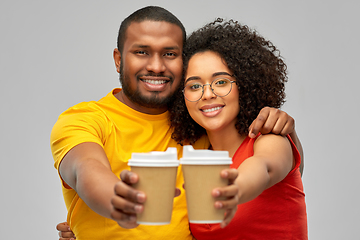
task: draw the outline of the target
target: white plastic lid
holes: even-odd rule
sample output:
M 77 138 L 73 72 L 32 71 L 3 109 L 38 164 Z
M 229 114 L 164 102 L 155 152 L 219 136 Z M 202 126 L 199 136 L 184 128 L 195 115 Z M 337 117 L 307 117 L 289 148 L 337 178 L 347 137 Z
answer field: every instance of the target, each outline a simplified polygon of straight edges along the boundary
M 180 164 L 189 165 L 223 165 L 232 164 L 232 160 L 229 156 L 229 155 L 228 151 L 224 151 L 204 150 L 195 150 L 192 145 L 187 145 L 183 147 L 183 156 L 180 160 Z
M 128 165 L 130 166 L 134 166 L 155 167 L 176 167 L 179 165 L 179 161 L 177 158 L 177 149 L 173 147 L 169 147 L 166 151 L 156 151 L 145 153 L 132 153 L 132 156 L 130 160 L 129 158 Z

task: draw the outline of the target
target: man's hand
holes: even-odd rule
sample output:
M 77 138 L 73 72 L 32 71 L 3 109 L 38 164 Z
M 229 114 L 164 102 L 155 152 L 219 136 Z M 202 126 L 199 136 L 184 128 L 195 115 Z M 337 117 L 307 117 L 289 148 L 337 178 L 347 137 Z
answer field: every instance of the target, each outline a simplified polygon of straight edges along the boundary
M 72 240 L 76 239 L 75 235 L 74 234 L 71 230 L 67 222 L 62 222 L 57 225 L 56 228 L 59 232 L 59 240 Z
M 136 222 L 136 214 L 143 212 L 143 204 L 147 198 L 143 192 L 138 191 L 131 186 L 136 183 L 137 183 L 139 179 L 138 175 L 134 173 L 127 170 L 123 170 L 120 175 L 121 181 L 115 184 L 114 191 L 114 195 L 111 200 L 111 203 L 113 207 L 111 214 L 112 219 L 116 221 L 121 227 L 129 229 L 130 228 L 134 228 L 138 226 Z
M 215 204 L 215 208 L 220 209 L 226 209 L 224 220 L 220 224 L 222 228 L 223 228 L 228 225 L 234 216 L 236 212 L 238 203 L 238 191 L 239 191 L 238 187 L 234 182 L 238 175 L 238 173 L 237 169 L 226 169 L 221 171 L 220 176 L 223 178 L 228 180 L 229 184 L 229 185 L 224 187 L 213 189 L 212 194 L 212 196 L 216 198 L 221 197 L 226 197 L 226 200 L 216 201 Z
M 275 108 L 265 107 L 260 111 L 257 117 L 252 123 L 249 128 L 249 137 L 253 138 L 256 137 L 259 132 L 263 134 L 273 133 L 284 136 L 293 132 L 295 128 L 295 123 L 294 119 L 285 112 Z
M 285 112 L 275 108 L 265 107 L 260 111 L 257 117 L 252 123 L 249 128 L 249 137 L 255 138 L 259 132 L 262 134 L 266 134 L 271 133 L 280 135 L 285 136 L 289 134 L 291 138 L 296 146 L 300 154 L 301 158 L 301 162 L 299 167 L 301 175 L 303 174 L 304 164 L 304 158 L 302 145 L 299 139 L 295 130 L 295 120 Z

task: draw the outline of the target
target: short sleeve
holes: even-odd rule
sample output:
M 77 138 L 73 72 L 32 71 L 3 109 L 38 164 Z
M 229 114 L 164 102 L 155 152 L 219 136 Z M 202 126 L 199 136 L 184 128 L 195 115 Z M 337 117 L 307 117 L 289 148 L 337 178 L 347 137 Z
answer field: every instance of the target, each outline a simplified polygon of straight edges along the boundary
M 57 171 L 61 162 L 64 157 L 72 148 L 81 143 L 88 142 L 93 142 L 103 146 L 104 141 L 108 127 L 108 122 L 106 121 L 106 117 L 102 111 L 96 109 L 86 108 L 77 105 L 69 109 L 60 115 L 52 130 L 50 138 L 51 151 L 55 162 L 54 165 Z

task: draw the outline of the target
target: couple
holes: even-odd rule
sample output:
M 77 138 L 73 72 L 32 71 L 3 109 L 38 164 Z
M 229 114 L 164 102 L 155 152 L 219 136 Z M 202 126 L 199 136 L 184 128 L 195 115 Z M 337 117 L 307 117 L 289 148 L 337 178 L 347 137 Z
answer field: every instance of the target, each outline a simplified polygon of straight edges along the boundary
M 216 239 L 247 238 L 262 238 L 287 239 L 293 234 L 295 239 L 306 239 L 306 212 L 299 168 L 300 156 L 290 138 L 276 135 L 258 135 L 259 131 L 285 134 L 290 133 L 299 147 L 301 146 L 293 129 L 291 118 L 275 109 L 262 107 L 280 107 L 284 100 L 284 84 L 286 80 L 286 67 L 279 56 L 275 55 L 276 49 L 271 43 L 237 23 L 216 21 L 193 33 L 185 44 L 185 31 L 179 20 L 166 10 L 158 7 L 147 7 L 137 11 L 124 20 L 120 28 L 117 48 L 114 52 L 115 63 L 123 89 L 116 89 L 99 101 L 79 104 L 69 109 L 60 116 L 52 131 L 51 144 L 56 167 L 62 180 L 64 197 L 68 211 L 68 222 L 78 239 L 192 239 L 187 219 L 183 180 L 180 168 L 176 186 L 183 191 L 174 200 L 172 224 L 157 227 L 136 225 L 136 212 L 142 211 L 142 204 L 146 199 L 146 195 L 137 191 L 130 186 L 138 180 L 138 176 L 128 171 L 127 162 L 133 152 L 163 151 L 175 145 L 182 154 L 181 144 L 193 144 L 195 148 L 210 148 L 216 150 L 228 150 L 233 159 L 232 169 L 226 169 L 220 174 L 232 184 L 224 188 L 214 189 L 213 196 L 227 196 L 229 200 L 216 202 L 215 206 L 228 210 L 222 225 L 190 225 L 191 230 L 197 239 L 209 239 L 208 234 Z M 58 224 L 64 239 L 72 232 L 66 232 L 66 225 Z M 183 59 L 185 69 L 183 81 Z M 167 122 L 171 119 L 171 128 Z

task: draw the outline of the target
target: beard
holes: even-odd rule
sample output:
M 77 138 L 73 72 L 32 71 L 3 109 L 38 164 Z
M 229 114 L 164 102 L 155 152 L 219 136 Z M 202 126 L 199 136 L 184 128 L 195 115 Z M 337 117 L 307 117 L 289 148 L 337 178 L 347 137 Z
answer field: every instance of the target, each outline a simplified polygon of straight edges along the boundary
M 151 96 L 146 96 L 142 95 L 138 88 L 134 89 L 133 90 L 130 86 L 130 82 L 131 80 L 129 76 L 124 71 L 122 62 L 121 60 L 120 67 L 120 73 L 122 73 L 119 77 L 123 93 L 125 94 L 127 98 L 137 105 L 142 106 L 148 108 L 161 108 L 168 107 L 168 105 L 172 102 L 174 97 L 174 93 L 168 96 L 162 97 L 159 96 L 161 92 L 159 92 L 155 91 L 151 93 Z M 169 84 L 173 84 L 173 79 L 171 76 L 170 79 L 171 80 Z M 160 76 L 158 75 L 152 74 L 148 74 L 148 76 Z M 137 76 L 136 79 L 138 81 L 142 81 L 138 78 L 141 76 Z

